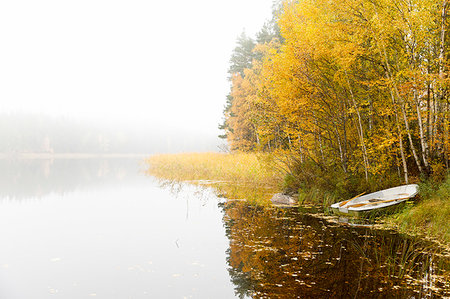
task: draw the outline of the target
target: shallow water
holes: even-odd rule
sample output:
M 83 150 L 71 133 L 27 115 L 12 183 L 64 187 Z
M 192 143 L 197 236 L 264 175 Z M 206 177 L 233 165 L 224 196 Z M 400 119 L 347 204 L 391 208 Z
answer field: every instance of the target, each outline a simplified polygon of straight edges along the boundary
M 293 209 L 271 209 L 251 206 L 240 202 L 227 203 L 214 195 L 210 189 L 184 185 L 173 188 L 162 187 L 156 180 L 141 173 L 139 161 L 131 159 L 61 159 L 57 160 L 0 160 L 0 298 L 229 298 L 239 297 L 294 298 L 352 297 L 357 298 L 424 298 L 449 296 L 448 273 L 450 259 L 440 257 L 440 250 L 427 244 L 388 232 L 338 225 Z
M 228 253 L 231 277 L 241 297 L 249 296 L 262 297 L 284 297 L 315 298 L 425 298 L 449 296 L 448 270 L 450 269 L 450 259 L 441 256 L 442 251 L 429 243 L 416 240 L 387 231 L 374 230 L 368 227 L 353 227 L 340 225 L 294 209 L 270 209 L 250 206 L 237 202 L 223 205 L 227 230 L 227 235 L 230 239 L 230 247 Z

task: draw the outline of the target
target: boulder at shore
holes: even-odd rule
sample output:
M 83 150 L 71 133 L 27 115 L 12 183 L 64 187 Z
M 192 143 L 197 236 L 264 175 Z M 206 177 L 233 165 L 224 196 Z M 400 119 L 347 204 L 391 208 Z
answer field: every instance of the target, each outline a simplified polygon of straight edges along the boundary
M 275 193 L 271 199 L 272 204 L 277 205 L 295 205 L 297 204 L 297 200 L 292 197 L 291 196 L 280 193 Z

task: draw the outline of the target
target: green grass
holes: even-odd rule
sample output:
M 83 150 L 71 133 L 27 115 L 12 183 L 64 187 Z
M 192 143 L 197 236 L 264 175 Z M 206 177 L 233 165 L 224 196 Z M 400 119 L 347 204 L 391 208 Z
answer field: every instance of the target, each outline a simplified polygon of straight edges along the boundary
M 437 185 L 431 181 L 427 181 L 421 184 L 419 188 L 421 199 L 417 204 L 408 207 L 400 213 L 392 216 L 389 220 L 397 226 L 402 232 L 429 236 L 443 242 L 447 245 L 450 243 L 450 177 L 449 175 L 443 183 Z

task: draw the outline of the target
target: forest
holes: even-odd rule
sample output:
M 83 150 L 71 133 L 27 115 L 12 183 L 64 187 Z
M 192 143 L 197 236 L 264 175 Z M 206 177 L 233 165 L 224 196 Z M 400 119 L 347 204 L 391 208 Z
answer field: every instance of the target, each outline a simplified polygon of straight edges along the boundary
M 294 192 L 315 187 L 343 194 L 417 182 L 431 178 L 437 182 L 445 179 L 449 167 L 450 141 L 449 63 L 448 0 L 299 0 L 274 3 L 273 19 L 267 22 L 255 38 L 242 34 L 238 39 L 230 61 L 229 76 L 231 86 L 224 112 L 224 121 L 221 127 L 232 151 L 267 152 L 274 154 L 277 165 L 285 171 L 285 188 Z

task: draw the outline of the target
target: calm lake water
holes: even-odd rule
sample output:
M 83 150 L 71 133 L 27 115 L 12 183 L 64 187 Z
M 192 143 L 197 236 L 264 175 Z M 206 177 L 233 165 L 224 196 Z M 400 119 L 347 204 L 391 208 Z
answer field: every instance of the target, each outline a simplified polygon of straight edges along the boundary
M 137 159 L 60 159 L 56 160 L 0 160 L 0 298 L 252 298 L 322 298 L 331 297 L 354 298 L 436 298 L 450 296 L 448 279 L 449 259 L 442 256 L 443 251 L 424 243 L 388 232 L 340 225 L 305 213 L 296 209 L 271 209 L 250 206 L 244 203 L 226 201 L 215 196 L 211 190 L 188 185 L 164 187 L 156 180 L 140 171 L 144 168 Z

